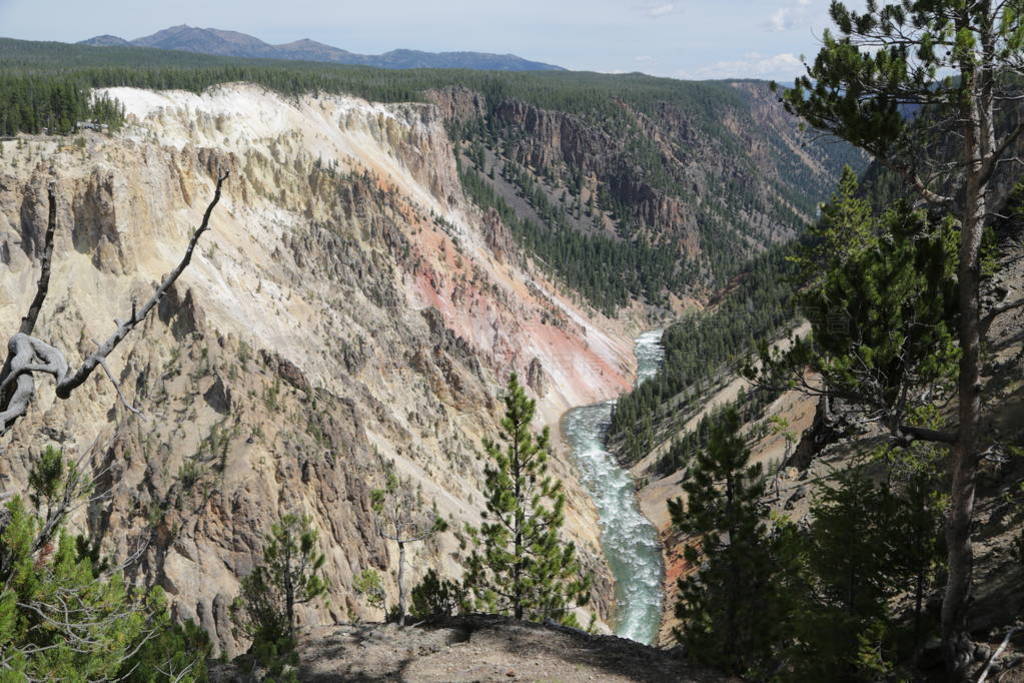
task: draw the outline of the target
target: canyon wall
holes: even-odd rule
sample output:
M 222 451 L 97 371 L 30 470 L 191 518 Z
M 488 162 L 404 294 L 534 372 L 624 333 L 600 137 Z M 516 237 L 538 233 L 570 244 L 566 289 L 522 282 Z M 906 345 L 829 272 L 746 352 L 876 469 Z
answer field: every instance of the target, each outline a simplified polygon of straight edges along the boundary
M 31 462 L 47 444 L 56 444 L 96 475 L 96 494 L 72 524 L 100 539 L 102 552 L 120 560 L 139 555 L 126 571 L 131 581 L 163 585 L 178 616 L 197 620 L 229 656 L 244 645 L 232 637 L 227 610 L 240 580 L 260 558 L 263 534 L 284 513 L 308 514 L 319 530 L 330 588 L 328 602 L 301 612 L 306 624 L 383 617 L 353 591 L 353 577 L 367 567 L 381 571 L 393 605 L 398 550 L 378 535 L 369 496 L 391 465 L 422 508 L 448 519 L 452 530 L 411 548 L 414 579 L 431 567 L 457 577 L 465 522 L 476 524 L 483 506 L 480 438 L 496 434 L 502 384 L 516 370 L 538 398 L 538 426 L 555 424 L 565 408 L 612 397 L 630 386 L 634 364 L 630 334 L 637 329 L 584 310 L 520 259 L 508 259 L 509 239 L 497 217 L 483 215 L 461 196 L 453 151 L 436 106 L 423 104 L 380 105 L 338 96 L 284 98 L 252 85 L 217 86 L 202 95 L 115 88 L 106 92 L 125 103 L 130 123 L 116 135 L 85 132 L 77 138 L 29 137 L 0 143 L 0 325 L 13 332 L 35 289 L 48 183 L 58 190 L 58 225 L 50 294 L 36 332 L 66 350 L 73 363 L 86 355 L 177 261 L 210 198 L 218 171 L 232 175 L 191 266 L 153 316 L 111 356 L 110 367 L 140 416 L 123 408 L 111 383 L 99 372 L 68 401 L 57 401 L 45 381 L 30 413 L 6 439 L 0 470 L 4 488 L 23 488 Z M 557 444 L 553 469 L 565 481 L 569 498 L 567 529 L 596 577 L 595 606 L 602 620 L 610 616 L 611 582 L 600 551 L 596 516 L 562 444 Z
M 580 91 L 572 102 L 550 95 L 548 107 L 493 92 L 489 97 L 457 85 L 427 92 L 446 119 L 455 123 L 467 149 L 478 144 L 487 149 L 485 165 L 476 169 L 494 184 L 494 170 L 511 163 L 527 174 L 574 229 L 657 245 L 688 265 L 665 284 L 673 293 L 704 298 L 723 286 L 722 276 L 735 272 L 740 264 L 771 245 L 791 240 L 807 221 L 814 221 L 818 202 L 827 199 L 845 163 L 861 169 L 867 160 L 845 143 L 825 142 L 802 130 L 797 119 L 787 113 L 765 81 L 737 81 L 725 83 L 688 82 L 673 93 L 640 94 L 644 85 L 638 81 L 631 96 L 601 95 Z M 586 207 L 586 219 L 572 212 L 577 203 Z

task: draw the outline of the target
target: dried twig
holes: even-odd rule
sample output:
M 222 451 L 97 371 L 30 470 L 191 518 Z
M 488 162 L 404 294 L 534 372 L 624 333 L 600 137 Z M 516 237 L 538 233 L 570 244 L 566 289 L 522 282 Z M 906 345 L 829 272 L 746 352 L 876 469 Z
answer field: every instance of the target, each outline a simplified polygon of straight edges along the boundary
M 1022 627 L 1015 626 L 1008 631 L 999 647 L 996 649 L 988 659 L 985 667 L 979 675 L 976 683 L 984 683 L 994 663 L 1004 651 L 1013 635 Z
M 117 379 L 114 377 L 105 360 L 101 360 L 100 364 L 106 375 L 113 385 L 123 406 L 135 415 L 143 415 L 142 411 L 138 409 L 128 402 Z

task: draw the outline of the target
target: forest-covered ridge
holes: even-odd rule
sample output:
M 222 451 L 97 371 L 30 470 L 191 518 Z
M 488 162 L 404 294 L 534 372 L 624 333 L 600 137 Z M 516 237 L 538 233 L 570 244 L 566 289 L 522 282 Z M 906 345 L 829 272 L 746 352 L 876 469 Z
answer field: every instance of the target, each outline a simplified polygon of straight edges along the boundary
M 666 358 L 657 375 L 618 400 L 608 433 L 613 450 L 624 464 L 634 464 L 659 444 L 659 435 L 666 431 L 667 422 L 677 426 L 693 412 L 707 396 L 738 373 L 740 364 L 755 350 L 759 341 L 776 338 L 797 316 L 794 299 L 794 268 L 791 261 L 797 242 L 772 249 L 751 261 L 707 310 L 693 313 L 669 326 L 661 336 Z M 679 449 L 671 448 L 657 468 L 664 474 L 681 465 Z M 746 417 L 754 417 L 744 406 L 749 399 L 763 406 L 766 396 L 743 395 L 739 407 Z M 688 451 L 690 443 L 679 446 Z
M 791 117 L 782 112 L 764 84 L 731 82 L 725 98 L 706 100 L 711 112 L 706 118 L 664 102 L 646 112 L 621 99 L 611 101 L 617 116 L 592 118 L 530 104 L 495 91 L 480 98 L 471 91 L 448 88 L 430 94 L 451 117 L 450 136 L 461 146 L 466 194 L 483 208 L 494 208 L 535 255 L 556 270 L 567 271 L 567 260 L 577 259 L 581 272 L 560 274 L 595 306 L 609 313 L 634 298 L 663 312 L 680 310 L 671 297 L 706 299 L 746 269 L 749 260 L 801 234 L 846 161 L 860 168 L 864 162 L 846 147 L 803 138 Z M 732 107 L 737 97 L 743 106 Z
M 199 91 L 216 84 L 240 81 L 254 82 L 289 95 L 313 92 L 346 93 L 381 102 L 425 101 L 425 91 L 457 84 L 483 93 L 492 99 L 517 98 L 540 107 L 591 117 L 620 116 L 616 98 L 644 112 L 654 113 L 657 107 L 666 103 L 687 110 L 690 114 L 711 116 L 717 103 L 725 102 L 734 107 L 748 106 L 741 94 L 724 81 L 682 81 L 639 74 L 604 74 L 589 72 L 492 72 L 463 69 L 424 69 L 390 70 L 364 66 L 264 59 L 244 59 L 140 47 L 103 47 L 0 38 L 0 64 L 3 68 L 2 82 L 21 81 L 27 86 L 56 79 L 87 88 L 121 86 Z
M 436 53 L 405 49 L 397 49 L 381 54 L 359 54 L 305 38 L 281 44 L 270 44 L 253 36 L 235 31 L 178 25 L 130 41 L 116 36 L 102 35 L 81 41 L 77 44 L 97 46 L 135 46 L 246 58 L 262 58 L 354 64 L 384 68 L 459 68 L 518 71 L 539 70 L 562 70 L 561 67 L 525 59 L 515 55 L 465 51 Z

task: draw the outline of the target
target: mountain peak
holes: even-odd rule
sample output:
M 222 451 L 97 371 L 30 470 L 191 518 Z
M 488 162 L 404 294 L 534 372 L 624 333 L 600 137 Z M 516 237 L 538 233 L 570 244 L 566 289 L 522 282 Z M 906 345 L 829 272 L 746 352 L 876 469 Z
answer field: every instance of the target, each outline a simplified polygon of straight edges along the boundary
M 277 44 L 276 47 L 332 47 L 306 37 L 287 43 Z
M 100 47 L 113 46 L 127 46 L 132 44 L 130 42 L 120 37 L 109 34 L 102 34 L 80 42 L 80 44 Z
M 95 46 L 138 46 L 232 57 L 295 60 L 350 64 L 396 69 L 417 68 L 450 68 L 513 71 L 565 70 L 558 66 L 527 60 L 515 55 L 460 51 L 435 53 L 406 49 L 393 50 L 380 55 L 357 54 L 307 38 L 276 45 L 272 45 L 245 33 L 214 28 L 202 28 L 182 23 L 130 41 L 111 35 L 103 35 L 80 41 L 80 44 Z

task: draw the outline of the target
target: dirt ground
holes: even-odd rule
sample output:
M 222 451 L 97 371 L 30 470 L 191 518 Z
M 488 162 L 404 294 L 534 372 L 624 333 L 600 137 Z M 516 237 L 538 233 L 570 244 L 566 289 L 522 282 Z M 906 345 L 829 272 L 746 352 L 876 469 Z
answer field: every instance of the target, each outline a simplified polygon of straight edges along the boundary
M 655 649 L 619 637 L 591 635 L 573 629 L 520 622 L 505 617 L 477 616 L 452 619 L 443 625 L 400 628 L 394 624 L 371 623 L 315 627 L 302 633 L 298 678 L 303 681 L 423 681 L 432 682 L 509 681 L 580 682 L 588 681 L 701 682 L 732 680 L 688 665 L 676 652 Z M 223 682 L 259 680 L 234 664 L 211 666 L 211 680 Z

